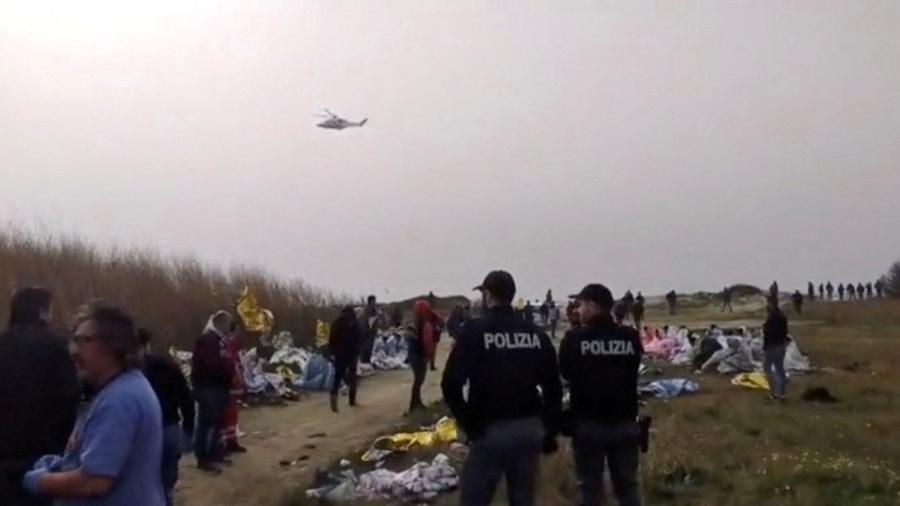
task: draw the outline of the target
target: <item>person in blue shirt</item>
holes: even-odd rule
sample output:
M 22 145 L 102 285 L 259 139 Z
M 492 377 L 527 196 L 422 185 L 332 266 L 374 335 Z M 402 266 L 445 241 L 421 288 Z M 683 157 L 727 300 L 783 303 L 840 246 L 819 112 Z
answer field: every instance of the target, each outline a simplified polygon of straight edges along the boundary
M 164 506 L 165 502 L 161 476 L 162 442 L 162 417 L 160 405 L 152 388 L 140 370 L 140 346 L 132 318 L 119 309 L 96 304 L 80 314 L 70 350 L 82 379 L 96 394 L 87 409 L 79 416 L 63 456 L 49 455 L 42 457 L 24 477 L 23 486 L 33 494 L 55 499 L 56 506 Z

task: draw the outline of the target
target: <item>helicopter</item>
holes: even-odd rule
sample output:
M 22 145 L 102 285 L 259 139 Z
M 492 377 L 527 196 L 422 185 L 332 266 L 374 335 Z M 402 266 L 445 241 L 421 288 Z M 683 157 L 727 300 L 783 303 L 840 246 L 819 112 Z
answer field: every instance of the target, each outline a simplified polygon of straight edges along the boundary
M 325 114 L 316 114 L 317 117 L 326 118 L 325 120 L 317 124 L 318 127 L 327 129 L 342 130 L 349 127 L 363 127 L 369 119 L 366 118 L 358 122 L 352 122 L 340 117 L 327 109 L 324 109 Z

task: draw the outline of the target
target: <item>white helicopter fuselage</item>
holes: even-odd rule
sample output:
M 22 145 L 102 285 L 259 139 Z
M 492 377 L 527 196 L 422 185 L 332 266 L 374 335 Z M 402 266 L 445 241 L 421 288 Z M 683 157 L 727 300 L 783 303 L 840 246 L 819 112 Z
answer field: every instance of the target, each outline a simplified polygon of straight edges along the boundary
M 317 126 L 322 128 L 340 130 L 351 127 L 361 127 L 367 122 L 367 118 L 359 122 L 353 122 L 346 120 L 342 118 L 330 118 L 318 124 Z

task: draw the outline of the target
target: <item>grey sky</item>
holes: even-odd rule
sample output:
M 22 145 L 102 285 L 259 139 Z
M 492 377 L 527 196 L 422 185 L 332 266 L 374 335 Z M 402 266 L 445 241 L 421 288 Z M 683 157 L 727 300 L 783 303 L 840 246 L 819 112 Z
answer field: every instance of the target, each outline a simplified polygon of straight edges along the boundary
M 26 225 L 37 223 L 105 243 L 147 246 L 223 265 L 246 262 L 336 290 L 395 298 L 429 291 L 466 293 L 490 268 L 505 267 L 515 275 L 525 296 L 538 297 L 549 286 L 562 296 L 588 281 L 604 281 L 615 290 L 713 289 L 738 281 L 794 287 L 809 280 L 862 281 L 880 274 L 900 251 L 900 2 L 830 1 L 555 2 L 493 1 L 402 1 L 204 2 L 61 2 L 57 4 L 0 1 L 0 219 Z M 321 106 L 353 119 L 371 118 L 366 128 L 336 132 L 314 128 Z

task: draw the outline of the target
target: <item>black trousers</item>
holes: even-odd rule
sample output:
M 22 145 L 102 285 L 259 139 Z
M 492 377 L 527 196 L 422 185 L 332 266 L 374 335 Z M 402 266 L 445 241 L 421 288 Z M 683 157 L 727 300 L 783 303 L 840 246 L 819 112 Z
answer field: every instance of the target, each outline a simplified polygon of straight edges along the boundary
M 640 438 L 640 429 L 637 423 L 633 421 L 613 424 L 604 424 L 588 421 L 577 421 L 573 437 L 573 445 L 582 506 L 599 506 L 606 503 L 604 498 L 603 479 L 605 468 L 608 467 L 613 487 L 619 506 L 640 506 L 637 476 L 639 460 Z
M 229 392 L 227 388 L 206 388 L 202 387 L 194 390 L 194 394 L 198 410 L 194 444 L 195 448 L 195 454 L 200 465 L 211 463 L 221 459 L 223 455 L 223 447 L 221 443 L 221 426 L 228 400 Z
M 413 374 L 413 380 L 409 411 L 419 408 L 425 408 L 421 396 L 421 389 L 426 377 L 429 363 L 422 354 L 415 353 L 409 355 L 409 361 Z
M 339 391 L 342 380 L 347 383 L 349 390 L 349 401 L 352 406 L 356 403 L 357 385 L 357 358 L 355 357 L 341 357 L 335 359 L 335 372 L 333 384 L 331 390 L 331 395 L 337 395 Z

